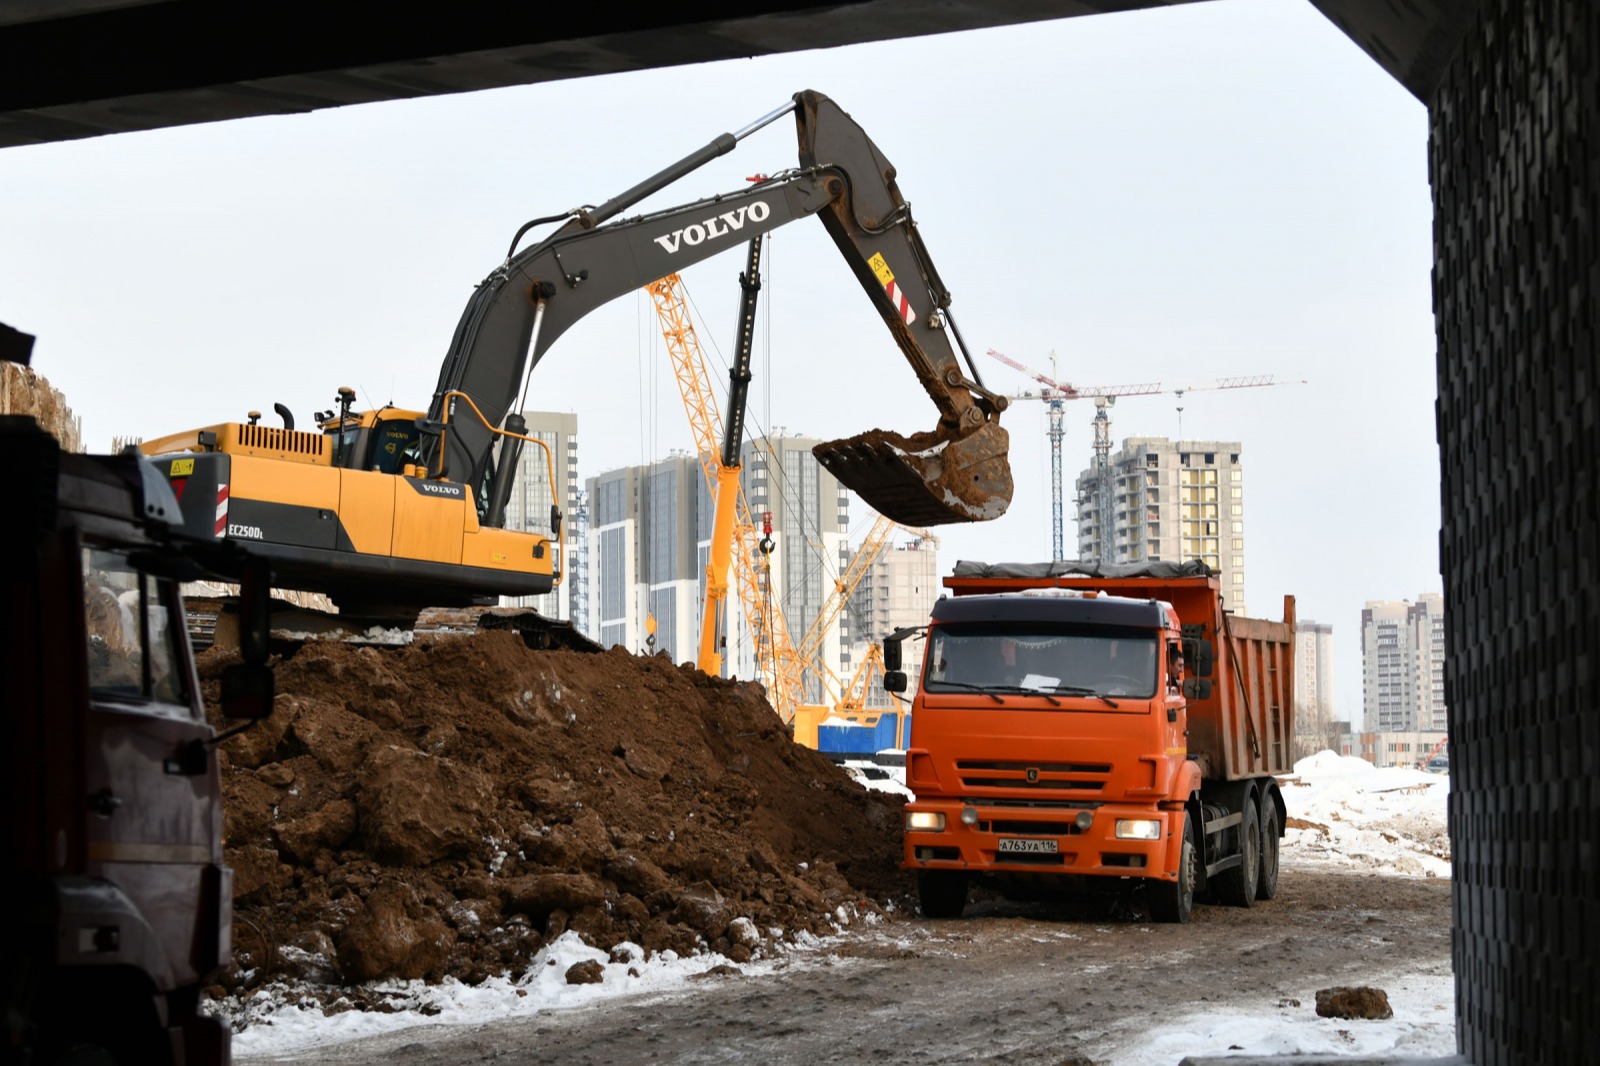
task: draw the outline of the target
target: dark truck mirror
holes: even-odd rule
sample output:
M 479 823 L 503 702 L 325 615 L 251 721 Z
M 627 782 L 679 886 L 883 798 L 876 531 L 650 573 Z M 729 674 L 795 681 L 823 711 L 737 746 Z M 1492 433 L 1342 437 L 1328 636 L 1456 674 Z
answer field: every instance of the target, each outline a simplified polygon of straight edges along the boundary
M 1183 643 L 1186 663 L 1193 675 L 1199 677 L 1210 677 L 1215 670 L 1215 648 L 1210 641 L 1199 638 L 1184 638 Z
M 903 669 L 901 641 L 910 636 L 922 633 L 926 627 L 899 627 L 883 639 L 882 646 L 884 668 L 883 687 L 886 692 L 895 693 L 905 693 L 908 687 L 908 678 Z

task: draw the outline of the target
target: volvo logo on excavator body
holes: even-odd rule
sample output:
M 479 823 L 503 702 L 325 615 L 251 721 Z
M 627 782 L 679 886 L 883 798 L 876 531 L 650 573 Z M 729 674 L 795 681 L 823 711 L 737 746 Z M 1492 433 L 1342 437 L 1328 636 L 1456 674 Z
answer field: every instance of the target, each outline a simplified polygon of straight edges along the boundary
M 722 237 L 742 229 L 747 221 L 760 223 L 770 216 L 770 206 L 764 202 L 757 201 L 746 206 L 719 214 L 653 239 L 669 254 L 676 254 L 683 245 L 697 246 L 710 238 Z

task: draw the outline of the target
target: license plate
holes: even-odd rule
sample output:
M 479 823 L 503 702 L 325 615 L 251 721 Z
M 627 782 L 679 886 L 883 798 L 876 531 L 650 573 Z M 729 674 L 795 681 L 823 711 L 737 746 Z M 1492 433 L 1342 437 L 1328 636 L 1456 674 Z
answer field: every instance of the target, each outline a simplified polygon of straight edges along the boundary
M 1058 852 L 1058 841 L 1051 839 L 1033 839 L 1001 838 L 998 843 L 998 853 L 1042 853 L 1053 854 Z

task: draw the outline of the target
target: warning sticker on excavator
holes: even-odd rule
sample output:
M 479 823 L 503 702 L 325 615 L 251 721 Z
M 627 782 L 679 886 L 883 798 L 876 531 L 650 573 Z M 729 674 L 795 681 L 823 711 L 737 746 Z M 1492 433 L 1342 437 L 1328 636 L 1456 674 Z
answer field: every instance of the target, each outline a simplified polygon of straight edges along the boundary
M 169 473 L 169 477 L 176 477 L 191 476 L 194 471 L 194 461 L 191 457 L 184 459 L 176 459 L 171 462 Z
M 869 260 L 869 265 L 881 284 L 885 286 L 891 285 L 895 280 L 893 272 L 888 266 L 881 253 L 875 253 Z
M 907 325 L 915 323 L 917 316 L 903 293 L 898 287 L 893 273 L 884 259 L 881 253 L 875 253 L 868 261 L 870 267 L 884 288 L 886 293 L 895 309 Z

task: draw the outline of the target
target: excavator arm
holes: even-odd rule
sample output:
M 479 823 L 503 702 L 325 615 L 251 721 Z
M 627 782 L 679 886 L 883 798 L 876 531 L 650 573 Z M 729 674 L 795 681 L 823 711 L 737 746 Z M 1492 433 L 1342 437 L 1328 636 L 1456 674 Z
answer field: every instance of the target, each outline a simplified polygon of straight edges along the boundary
M 605 204 L 540 221 L 561 223 L 552 235 L 520 252 L 514 246 L 505 262 L 478 286 L 458 324 L 424 425 L 438 433 L 428 453 L 431 472 L 471 485 L 486 525 L 501 526 L 519 441 L 494 429 L 519 431 L 530 373 L 557 338 L 586 314 L 619 296 L 799 218 L 819 215 L 939 412 L 935 429 L 906 438 L 880 429 L 816 447 L 817 459 L 877 511 L 901 523 L 921 526 L 997 518 L 1005 512 L 1012 490 L 1005 432 L 997 422 L 1007 400 L 983 388 L 968 357 L 965 373 L 956 353 L 961 341 L 948 314 L 949 302 L 895 181 L 895 169 L 854 121 L 826 96 L 807 91 L 737 134 L 726 134 Z M 796 114 L 801 167 L 729 194 L 613 222 L 622 211 L 732 148 L 744 137 L 789 112 Z M 458 402 L 468 397 L 481 419 Z

